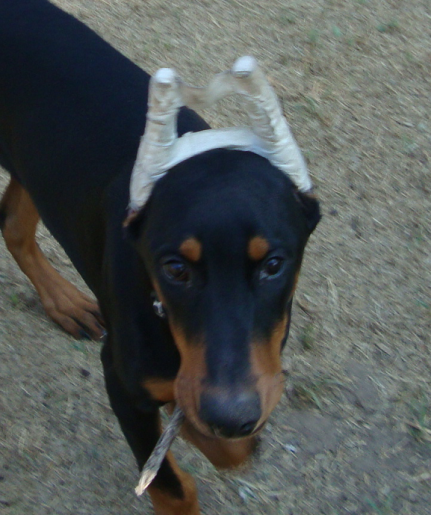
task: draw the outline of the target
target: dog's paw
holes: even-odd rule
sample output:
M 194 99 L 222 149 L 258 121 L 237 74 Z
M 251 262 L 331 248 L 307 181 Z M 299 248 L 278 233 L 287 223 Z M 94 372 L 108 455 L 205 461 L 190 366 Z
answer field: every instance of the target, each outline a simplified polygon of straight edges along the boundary
M 46 288 L 44 292 L 40 292 L 43 306 L 48 316 L 64 329 L 68 333 L 78 339 L 88 339 L 101 340 L 106 334 L 104 323 L 99 307 L 96 301 L 90 298 L 64 279 L 61 281 L 57 281 Z

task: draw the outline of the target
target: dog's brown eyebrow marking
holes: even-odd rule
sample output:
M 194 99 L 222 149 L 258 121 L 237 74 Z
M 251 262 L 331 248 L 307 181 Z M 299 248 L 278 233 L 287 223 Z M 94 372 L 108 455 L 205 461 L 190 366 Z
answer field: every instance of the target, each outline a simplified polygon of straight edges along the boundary
M 199 261 L 202 255 L 202 246 L 201 242 L 194 237 L 190 237 L 183 241 L 179 248 L 180 253 L 187 259 L 190 261 L 195 262 Z
M 259 261 L 265 257 L 268 252 L 270 248 L 269 242 L 261 236 L 255 236 L 249 241 L 247 250 L 249 258 L 254 261 Z

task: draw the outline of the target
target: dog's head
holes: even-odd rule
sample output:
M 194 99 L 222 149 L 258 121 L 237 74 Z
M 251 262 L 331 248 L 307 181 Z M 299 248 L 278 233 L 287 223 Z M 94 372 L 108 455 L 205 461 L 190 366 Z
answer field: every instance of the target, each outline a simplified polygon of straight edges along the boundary
M 175 397 L 189 419 L 200 432 L 228 437 L 247 436 L 261 427 L 278 401 L 283 387 L 280 353 L 288 330 L 291 302 L 299 272 L 305 245 L 319 218 L 318 201 L 299 193 L 291 181 L 265 159 L 249 152 L 214 150 L 192 158 L 178 165 L 157 183 L 146 207 L 129 228 L 150 275 L 154 289 L 166 312 L 171 331 L 181 356 L 181 367 L 175 382 Z
M 162 70 L 152 81 L 146 130 L 140 147 L 131 182 L 131 214 L 126 223 L 151 279 L 154 291 L 166 313 L 171 332 L 181 358 L 181 366 L 175 381 L 175 398 L 194 427 L 202 434 L 230 438 L 249 436 L 261 427 L 278 401 L 283 388 L 280 353 L 288 331 L 291 304 L 307 239 L 319 220 L 318 204 L 311 194 L 311 183 L 302 157 L 285 120 L 273 91 L 252 58 L 241 58 L 229 73 L 218 76 L 206 91 L 185 87 L 171 70 Z M 176 115 L 185 98 L 188 105 L 201 105 L 221 96 L 221 92 L 238 92 L 244 97 L 252 128 L 222 131 L 206 131 L 176 139 Z

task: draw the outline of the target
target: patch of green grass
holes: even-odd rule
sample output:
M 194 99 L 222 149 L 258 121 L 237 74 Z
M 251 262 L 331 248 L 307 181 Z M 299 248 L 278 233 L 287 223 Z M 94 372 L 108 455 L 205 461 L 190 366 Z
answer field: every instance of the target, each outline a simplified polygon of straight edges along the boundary
M 431 407 L 429 397 L 422 391 L 418 393 L 417 397 L 410 402 L 410 408 L 413 420 L 407 423 L 410 434 L 418 441 L 431 443 Z
M 378 25 L 376 27 L 379 32 L 384 33 L 393 33 L 399 30 L 399 22 L 394 19 L 386 23 L 382 23 Z
M 388 495 L 384 500 L 380 502 L 376 502 L 371 499 L 367 498 L 365 500 L 369 505 L 372 509 L 374 514 L 381 515 L 396 515 L 396 512 L 392 509 L 393 500 L 392 496 Z
M 285 66 L 288 64 L 288 57 L 287 55 L 283 55 L 279 57 L 278 60 L 277 60 L 280 65 Z
M 315 341 L 314 334 L 314 327 L 312 323 L 308 323 L 304 328 L 303 333 L 301 337 L 301 343 L 304 350 L 311 350 L 314 346 Z
M 6 504 L 0 505 L 0 508 L 6 508 L 7 510 L 7 514 L 10 515 L 22 515 L 22 510 L 23 510 L 22 506 L 8 503 Z
M 282 9 L 278 18 L 281 24 L 285 25 L 290 24 L 295 24 L 296 20 L 294 16 L 290 10 L 288 9 Z
M 72 343 L 72 348 L 87 355 L 89 351 L 88 350 L 88 346 L 87 344 L 88 340 L 74 340 Z
M 411 63 L 416 62 L 416 60 L 411 52 L 407 51 L 405 53 L 405 57 L 408 62 Z
M 303 149 L 303 156 L 307 163 L 313 162 L 313 161 L 315 157 L 315 153 L 311 150 L 307 149 Z
M 427 310 L 431 309 L 431 304 L 428 303 L 419 299 L 418 299 L 415 301 L 417 305 L 426 309 Z
M 430 409 L 429 400 L 425 395 L 411 406 L 414 415 L 419 424 L 424 427 L 426 426 L 429 411 Z
M 14 308 L 15 306 L 15 308 L 19 306 L 21 302 L 17 294 L 13 293 L 15 294 L 11 294 L 9 298 L 10 302 L 11 303 Z
M 304 103 L 299 103 L 293 106 L 295 110 L 303 111 L 310 116 L 319 120 L 323 125 L 328 126 L 330 125 L 330 121 L 328 119 L 322 111 L 321 107 L 317 101 L 313 98 L 304 94 Z
M 166 51 L 170 53 L 175 49 L 175 46 L 171 43 L 166 41 L 166 42 L 163 43 L 163 45 Z
M 305 96 L 304 98 L 306 102 L 307 111 L 311 114 L 317 115 L 319 111 L 319 105 L 317 101 L 312 98 L 308 96 Z
M 315 29 L 313 29 L 309 31 L 307 37 L 308 37 L 308 41 L 312 46 L 316 46 L 319 38 L 319 32 Z
M 414 153 L 419 147 L 419 146 L 414 140 L 409 137 L 405 136 L 402 136 L 401 140 L 402 140 L 403 147 L 402 152 L 407 155 L 410 156 L 414 155 Z
M 343 34 L 342 33 L 341 29 L 337 26 L 334 25 L 332 28 L 332 32 L 335 37 L 340 38 L 341 38 Z
M 320 410 L 322 410 L 322 404 L 319 398 L 318 390 L 311 386 L 297 385 L 294 390 L 298 400 L 305 404 L 313 404 Z
M 294 381 L 293 388 L 294 394 L 300 405 L 301 404 L 312 404 L 322 411 L 324 398 L 329 394 L 329 392 L 337 388 L 345 388 L 345 385 L 336 379 L 329 377 L 320 377 L 312 381 L 308 380 L 302 380 Z

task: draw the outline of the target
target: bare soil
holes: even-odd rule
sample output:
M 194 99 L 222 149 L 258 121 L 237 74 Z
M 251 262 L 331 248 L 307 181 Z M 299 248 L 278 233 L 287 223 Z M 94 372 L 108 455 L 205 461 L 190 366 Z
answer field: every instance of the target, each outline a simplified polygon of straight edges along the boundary
M 198 452 L 180 441 L 173 449 L 182 466 L 196 477 L 205 515 L 374 514 L 423 515 L 431 511 L 431 366 L 430 341 L 431 315 L 431 183 L 430 179 L 431 105 L 431 5 L 429 0 L 262 0 L 170 0 L 54 0 L 57 4 L 76 15 L 122 52 L 151 73 L 161 66 L 173 66 L 191 83 L 203 85 L 212 74 L 229 68 L 236 57 L 249 54 L 258 58 L 282 100 L 285 111 L 308 162 L 325 215 L 309 244 L 295 304 L 291 337 L 283 356 L 289 373 L 286 394 L 263 433 L 259 453 L 248 467 L 237 473 L 218 473 Z M 153 513 L 148 501 L 135 499 L 133 490 L 139 474 L 103 390 L 98 343 L 74 341 L 46 319 L 35 293 L 1 243 L 0 255 L 0 515 L 81 515 Z M 82 284 L 62 251 L 42 227 L 39 242 L 56 268 L 75 283 Z M 215 126 L 236 123 L 241 118 L 237 105 L 229 101 L 206 117 Z M 0 174 L 2 190 L 7 184 L 7 174 Z

